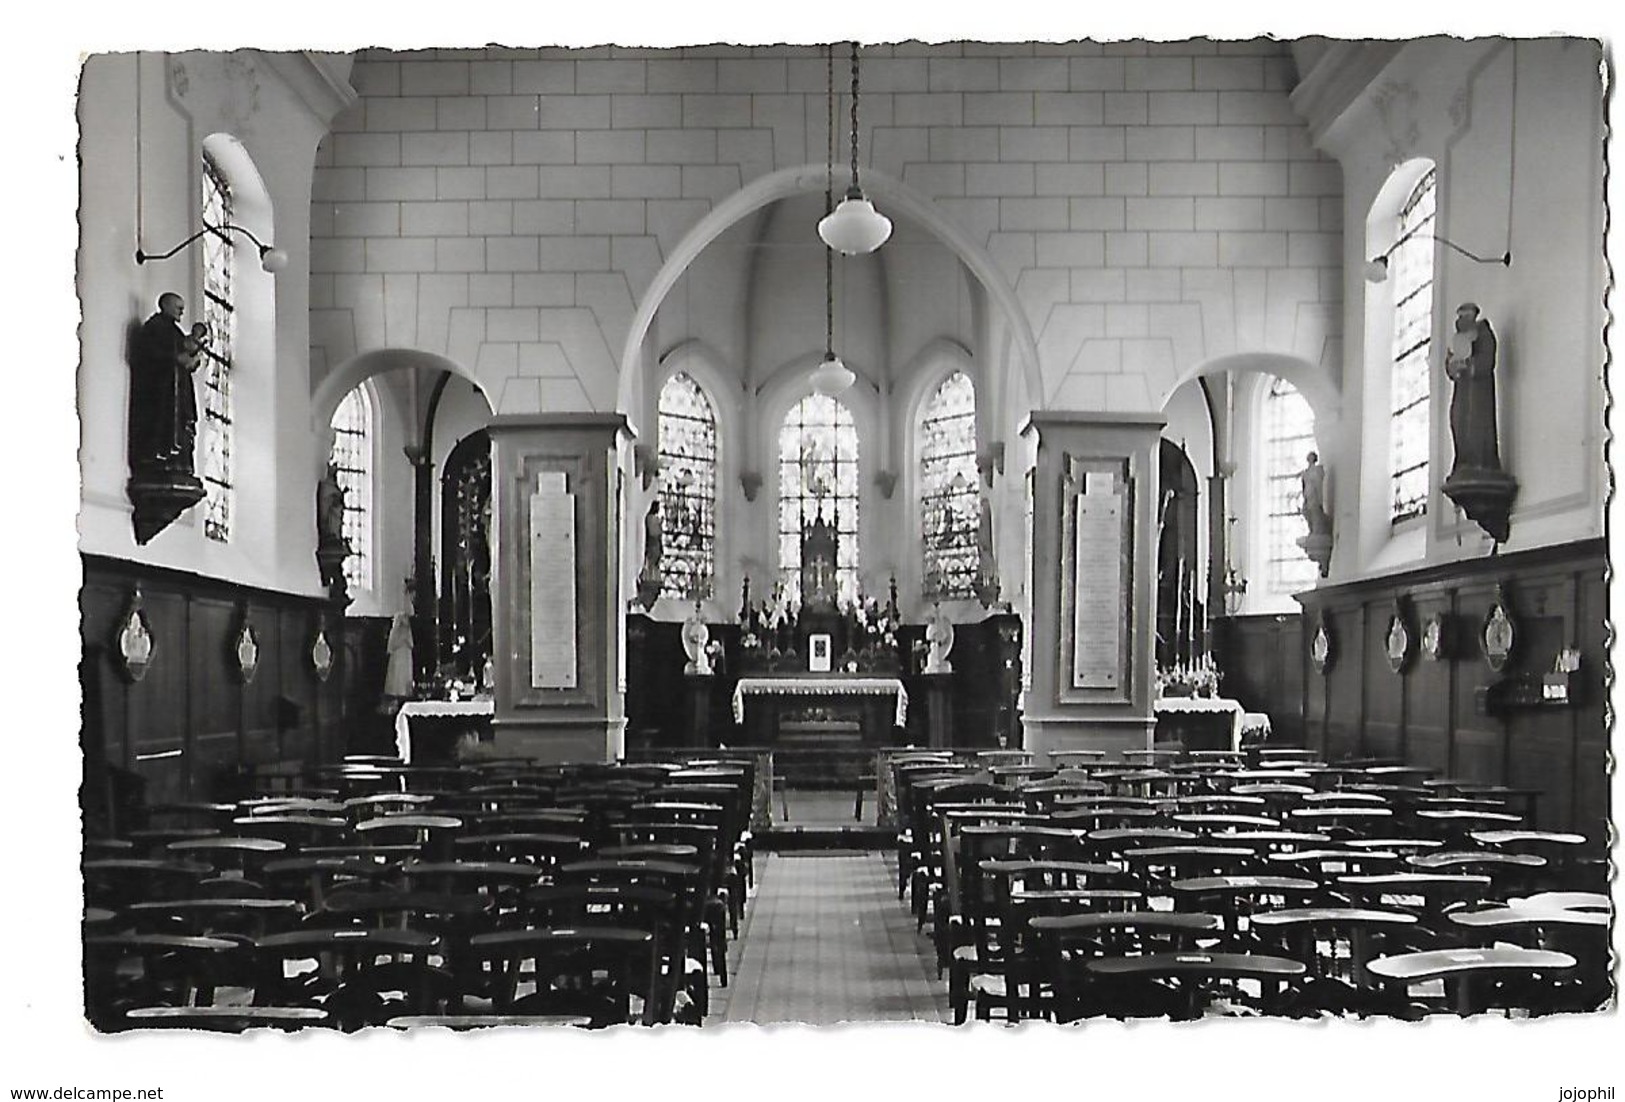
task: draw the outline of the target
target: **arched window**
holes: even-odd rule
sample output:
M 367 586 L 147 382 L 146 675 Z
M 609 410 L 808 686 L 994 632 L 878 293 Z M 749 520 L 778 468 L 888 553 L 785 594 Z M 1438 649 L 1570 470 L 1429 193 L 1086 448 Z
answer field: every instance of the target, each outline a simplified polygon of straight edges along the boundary
M 960 370 L 947 376 L 925 402 L 917 428 L 924 588 L 927 596 L 949 598 L 975 596 L 979 564 L 978 544 L 979 500 L 975 424 L 975 394 L 973 380 Z
M 716 493 L 717 485 L 717 422 L 713 405 L 699 384 L 685 372 L 679 372 L 670 377 L 661 389 L 658 405 L 658 445 L 663 547 L 661 566 L 663 578 L 662 595 L 692 600 L 711 597 L 715 570 Z
M 1303 497 L 1300 475 L 1306 465 L 1308 453 L 1315 449 L 1314 418 L 1309 404 L 1291 383 L 1275 377 L 1264 397 L 1262 421 L 1265 441 L 1265 518 L 1264 545 L 1267 556 L 1266 584 L 1270 594 L 1291 594 L 1314 586 L 1318 570 L 1296 541 L 1309 533 L 1302 511 Z
M 343 565 L 347 586 L 353 592 L 374 589 L 372 541 L 374 449 L 373 409 L 366 385 L 362 384 L 350 391 L 337 407 L 331 421 L 334 437 L 330 462 L 336 466 L 338 482 L 345 494 L 343 535 L 351 550 Z
M 1430 169 L 1413 189 L 1399 211 L 1395 244 L 1387 258 L 1393 290 L 1393 325 L 1390 421 L 1391 522 L 1396 524 L 1425 514 L 1428 500 L 1431 408 L 1430 354 L 1435 257 L 1434 232 L 1436 173 Z
M 200 318 L 209 328 L 211 340 L 205 350 L 200 374 L 202 381 L 202 406 L 199 433 L 202 439 L 201 477 L 205 487 L 204 533 L 208 538 L 223 542 L 230 540 L 234 491 L 232 454 L 233 419 L 231 375 L 235 334 L 235 248 L 228 234 L 222 228 L 234 222 L 232 193 L 226 175 L 206 152 L 202 159 L 202 187 L 201 218 L 203 225 L 215 229 L 202 237 L 203 280 Z
M 787 414 L 779 433 L 779 575 L 787 593 L 799 594 L 802 532 L 821 514 L 837 531 L 836 580 L 839 600 L 844 603 L 858 598 L 858 517 L 859 507 L 858 438 L 851 410 L 832 397 L 814 394 L 801 399 Z

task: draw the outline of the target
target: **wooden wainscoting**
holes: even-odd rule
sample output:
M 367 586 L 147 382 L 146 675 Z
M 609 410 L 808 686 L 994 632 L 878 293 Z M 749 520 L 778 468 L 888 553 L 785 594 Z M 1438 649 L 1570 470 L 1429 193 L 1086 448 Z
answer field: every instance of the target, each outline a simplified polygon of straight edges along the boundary
M 149 801 L 202 800 L 233 793 L 244 766 L 333 760 L 346 751 L 350 731 L 366 696 L 353 681 L 345 617 L 322 598 L 274 592 L 130 562 L 86 555 L 80 600 L 82 653 L 80 678 L 84 699 L 82 742 L 86 764 L 86 816 L 109 813 L 117 791 L 140 787 Z M 115 638 L 137 585 L 153 641 L 152 661 L 143 679 L 134 682 L 126 676 Z M 259 662 L 252 681 L 243 681 L 233 647 L 245 614 L 258 640 Z M 325 629 L 335 664 L 326 682 L 319 680 L 310 654 L 318 626 Z
M 1278 741 L 1306 744 L 1331 757 L 1378 754 L 1432 767 L 1441 775 L 1539 789 L 1539 826 L 1580 831 L 1600 843 L 1608 815 L 1604 701 L 1607 652 L 1606 548 L 1602 540 L 1582 542 L 1466 561 L 1341 585 L 1324 586 L 1298 594 L 1302 615 L 1225 618 L 1215 631 L 1228 694 L 1271 716 Z M 1582 657 L 1576 701 L 1568 706 L 1485 708 L 1479 692 L 1504 676 L 1538 676 L 1550 669 L 1559 649 L 1576 646 Z M 1418 647 L 1400 674 L 1389 666 L 1386 635 L 1396 600 L 1406 603 L 1410 631 L 1419 645 L 1422 626 L 1436 613 L 1447 620 L 1446 649 L 1439 661 L 1422 656 Z M 1478 636 L 1498 587 L 1506 594 L 1517 630 L 1515 647 L 1501 675 L 1491 670 L 1480 651 Z M 1323 675 L 1309 660 L 1309 639 L 1320 616 L 1326 616 L 1334 642 L 1333 662 Z

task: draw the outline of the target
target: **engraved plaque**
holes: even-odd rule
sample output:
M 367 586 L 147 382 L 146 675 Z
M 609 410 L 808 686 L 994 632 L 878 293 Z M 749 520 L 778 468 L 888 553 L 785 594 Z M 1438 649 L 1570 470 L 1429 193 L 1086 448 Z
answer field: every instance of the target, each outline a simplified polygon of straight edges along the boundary
M 1027 622 L 1022 635 L 1021 668 L 1021 686 L 1023 693 L 1032 689 L 1034 664 L 1033 645 L 1034 632 L 1032 625 L 1037 606 L 1035 560 L 1035 516 L 1034 511 L 1036 470 L 1027 470 L 1025 477 L 1024 519 L 1025 545 L 1024 579 Z
M 531 638 L 531 684 L 534 688 L 567 689 L 577 688 L 577 623 L 575 497 L 568 491 L 564 471 L 539 472 L 537 490 L 529 499 Z
M 1122 656 L 1121 631 L 1127 612 L 1123 594 L 1123 523 L 1124 495 L 1116 489 L 1110 476 L 1101 472 L 1088 472 L 1084 492 L 1075 497 L 1073 664 L 1073 687 L 1084 689 L 1117 689 L 1121 686 Z

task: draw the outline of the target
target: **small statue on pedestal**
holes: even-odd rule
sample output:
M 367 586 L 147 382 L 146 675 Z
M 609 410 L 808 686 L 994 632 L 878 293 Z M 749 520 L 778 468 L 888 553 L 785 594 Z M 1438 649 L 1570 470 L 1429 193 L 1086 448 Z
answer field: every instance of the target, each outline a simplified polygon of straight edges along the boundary
M 1307 465 L 1300 474 L 1302 493 L 1301 512 L 1308 527 L 1308 534 L 1296 541 L 1305 554 L 1317 565 L 1321 577 L 1327 577 L 1333 541 L 1331 518 L 1326 505 L 1326 470 L 1320 463 L 1318 453 L 1312 451 L 1307 454 Z
M 318 541 L 315 552 L 322 582 L 328 588 L 330 599 L 342 605 L 350 601 L 342 564 L 353 551 L 343 533 L 345 506 L 345 490 L 339 481 L 337 464 L 330 461 L 316 487 L 316 522 Z
M 158 310 L 139 327 L 132 342 L 127 451 L 130 475 L 127 491 L 133 504 L 136 542 L 144 544 L 207 494 L 193 470 L 198 406 L 192 377 L 212 336 L 207 325 L 201 322 L 183 330 L 184 299 L 169 291 L 158 298 Z
M 955 635 L 953 623 L 939 606 L 934 606 L 933 611 L 927 619 L 925 640 L 928 647 L 923 674 L 947 674 L 953 672 L 948 656 L 953 648 Z
M 709 629 L 701 614 L 701 604 L 696 600 L 693 610 L 684 622 L 681 636 L 687 660 L 684 670 L 685 675 L 711 675 L 713 671 L 708 645 L 710 641 Z
M 1510 507 L 1517 490 L 1517 481 L 1502 468 L 1499 455 L 1496 383 L 1497 339 L 1487 319 L 1481 317 L 1477 304 L 1467 303 L 1458 307 L 1454 330 L 1445 359 L 1445 370 L 1453 385 L 1449 416 L 1454 452 L 1452 469 L 1440 489 L 1498 544 L 1508 540 Z
M 656 497 L 651 502 L 644 519 L 645 534 L 643 556 L 643 564 L 637 579 L 637 589 L 638 599 L 646 611 L 651 610 L 659 596 L 664 583 L 662 564 L 664 550 L 663 525 L 660 499 Z

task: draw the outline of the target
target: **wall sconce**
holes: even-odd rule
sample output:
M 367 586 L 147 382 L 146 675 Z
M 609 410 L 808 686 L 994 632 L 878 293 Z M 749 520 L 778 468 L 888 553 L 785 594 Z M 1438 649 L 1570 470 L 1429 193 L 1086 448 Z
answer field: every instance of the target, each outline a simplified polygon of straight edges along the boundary
M 207 233 L 215 233 L 224 237 L 231 232 L 238 232 L 250 239 L 258 249 L 262 270 L 273 274 L 282 271 L 287 265 L 289 257 L 285 251 L 262 242 L 248 229 L 232 224 L 219 227 L 205 226 L 166 252 L 159 254 L 147 254 L 138 246 L 135 255 L 136 264 L 141 265 L 149 261 L 165 260 L 171 258 Z
M 1385 282 L 1388 274 L 1388 260 L 1391 255 L 1405 241 L 1397 242 L 1381 255 L 1367 262 L 1364 269 L 1364 275 L 1367 282 L 1377 284 Z M 1476 263 L 1498 263 L 1509 268 L 1512 260 L 1510 250 L 1498 257 L 1483 257 L 1472 253 L 1444 237 L 1432 234 L 1419 235 L 1444 245 Z

